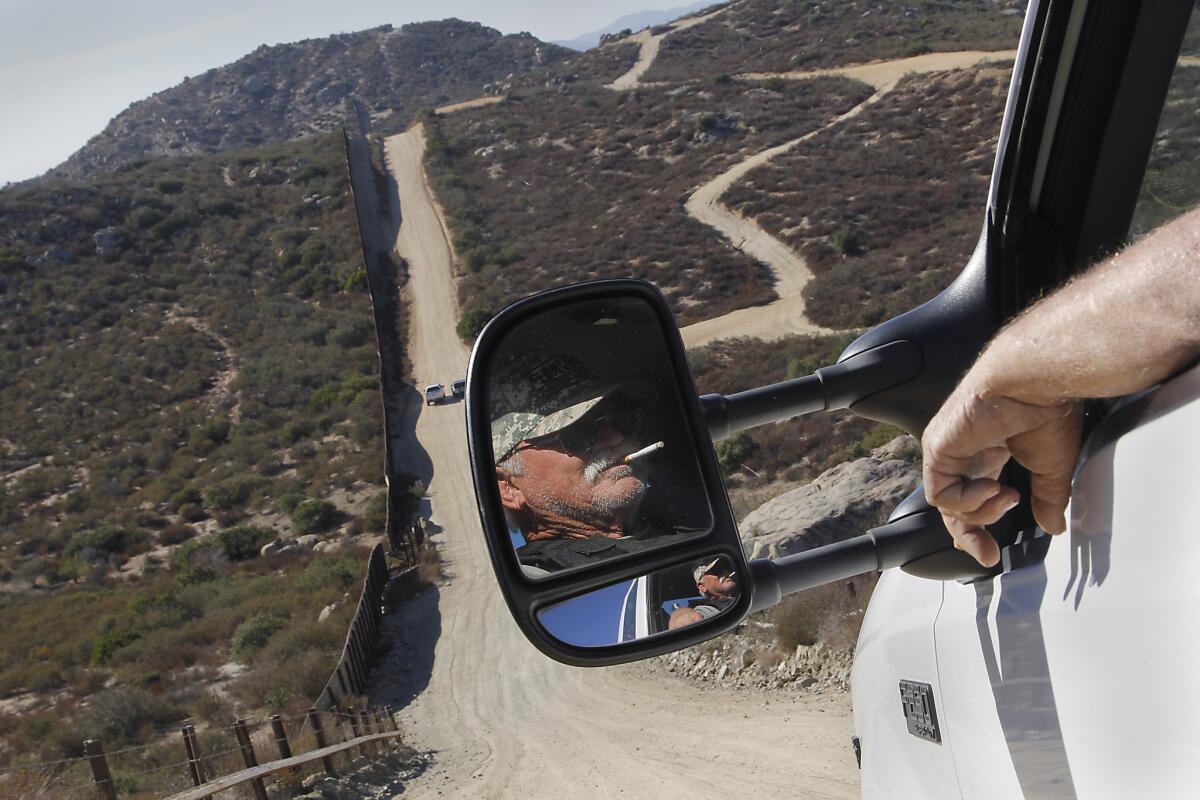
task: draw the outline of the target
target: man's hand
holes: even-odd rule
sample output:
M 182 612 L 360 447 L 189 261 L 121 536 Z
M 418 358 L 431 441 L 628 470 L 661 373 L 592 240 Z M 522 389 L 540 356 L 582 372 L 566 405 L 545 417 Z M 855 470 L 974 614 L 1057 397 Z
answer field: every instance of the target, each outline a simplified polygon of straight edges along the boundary
M 987 374 L 982 361 L 953 393 L 927 427 L 923 439 L 923 485 L 928 502 L 939 509 L 957 548 L 968 553 L 984 566 L 992 566 L 999 561 L 999 546 L 983 526 L 996 522 L 1020 501 L 1016 490 L 998 483 L 999 472 L 1012 456 L 1032 473 L 1032 509 L 1037 523 L 1049 533 L 1061 533 L 1066 529 L 1065 512 L 1070 493 L 1071 478 L 1079 450 L 1082 418 L 1079 405 L 1071 401 L 1043 406 L 991 393 L 980 372 Z
M 940 509 L 956 545 L 987 567 L 999 561 L 999 547 L 982 526 L 995 522 L 1020 500 L 1015 490 L 997 483 L 999 472 L 1011 456 L 1032 472 L 1032 509 L 1037 523 L 1050 534 L 1063 532 L 1072 473 L 1079 453 L 1082 422 L 1079 399 L 1117 397 L 1145 389 L 1173 375 L 1200 356 L 1200 209 L 1195 208 L 1043 299 L 996 336 L 923 432 L 924 484 L 927 501 Z

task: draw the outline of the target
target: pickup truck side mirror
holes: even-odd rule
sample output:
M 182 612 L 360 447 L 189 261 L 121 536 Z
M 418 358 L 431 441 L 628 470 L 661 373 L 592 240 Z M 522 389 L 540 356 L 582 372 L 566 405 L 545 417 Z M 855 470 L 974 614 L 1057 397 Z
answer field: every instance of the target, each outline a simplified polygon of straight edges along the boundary
M 938 515 L 915 496 L 904 503 L 890 523 L 856 538 L 774 561 L 746 562 L 711 441 L 745 428 L 814 411 L 850 406 L 855 400 L 904 382 L 921 369 L 920 353 L 910 341 L 889 342 L 800 379 L 727 396 L 697 396 L 678 329 L 665 299 L 651 284 L 629 279 L 581 284 L 536 295 L 506 308 L 481 331 L 471 358 L 466 397 L 469 448 L 478 505 L 493 567 L 511 612 L 530 641 L 550 657 L 576 666 L 613 664 L 683 648 L 730 630 L 751 611 L 771 606 L 787 593 L 869 571 L 908 564 L 935 563 L 934 577 L 962 577 L 974 571 L 952 547 Z

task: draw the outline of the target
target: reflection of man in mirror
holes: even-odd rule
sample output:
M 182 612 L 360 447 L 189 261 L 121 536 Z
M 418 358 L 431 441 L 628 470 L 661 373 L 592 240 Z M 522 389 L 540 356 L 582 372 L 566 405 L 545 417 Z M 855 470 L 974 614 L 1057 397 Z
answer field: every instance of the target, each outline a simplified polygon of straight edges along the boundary
M 703 599 L 691 607 L 680 607 L 673 610 L 668 625 L 669 630 L 696 623 L 717 615 L 733 604 L 740 594 L 735 572 L 731 568 L 730 561 L 722 556 L 707 562 L 699 564 L 693 568 L 693 576 L 699 593 Z
M 491 433 L 500 497 L 511 527 L 524 539 L 517 552 L 522 565 L 559 570 L 645 548 L 640 539 L 666 531 L 656 531 L 637 515 L 647 484 L 624 458 L 640 447 L 636 437 L 639 406 L 648 401 L 647 388 L 637 384 L 601 385 L 580 362 L 563 355 L 511 364 L 492 384 Z

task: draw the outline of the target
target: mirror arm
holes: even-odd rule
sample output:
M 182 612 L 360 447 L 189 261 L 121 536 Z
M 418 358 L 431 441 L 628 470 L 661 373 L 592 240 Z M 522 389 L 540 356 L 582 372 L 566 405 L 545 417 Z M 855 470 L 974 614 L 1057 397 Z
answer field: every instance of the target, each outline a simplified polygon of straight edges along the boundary
M 817 411 L 845 409 L 872 395 L 895 387 L 916 377 L 921 371 L 923 361 L 920 346 L 908 339 L 893 342 L 858 353 L 837 364 L 819 369 L 812 375 L 727 395 L 705 393 L 699 399 L 711 438 L 716 442 L 737 432 L 768 423 L 785 420 Z
M 757 559 L 749 563 L 754 589 L 754 599 L 750 613 L 778 604 L 783 597 L 813 587 L 853 577 L 860 574 L 902 566 L 921 557 L 952 547 L 951 538 L 945 528 L 940 515 L 935 509 L 926 508 L 873 529 L 860 536 L 775 560 Z

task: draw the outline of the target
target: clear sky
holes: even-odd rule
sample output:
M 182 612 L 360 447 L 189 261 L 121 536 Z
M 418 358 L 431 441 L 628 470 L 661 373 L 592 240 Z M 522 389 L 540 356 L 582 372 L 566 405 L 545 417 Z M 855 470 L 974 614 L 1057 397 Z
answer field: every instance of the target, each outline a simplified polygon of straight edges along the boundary
M 183 78 L 236 60 L 262 44 L 276 44 L 378 26 L 452 17 L 484 23 L 505 33 L 528 31 L 544 40 L 569 39 L 596 30 L 629 13 L 680 6 L 687 0 L 614 0 L 598 5 L 550 0 L 312 0 L 200 0 L 0 0 L 0 184 L 33 177 L 56 165 L 102 130 L 109 120 L 133 102 L 180 82 Z

